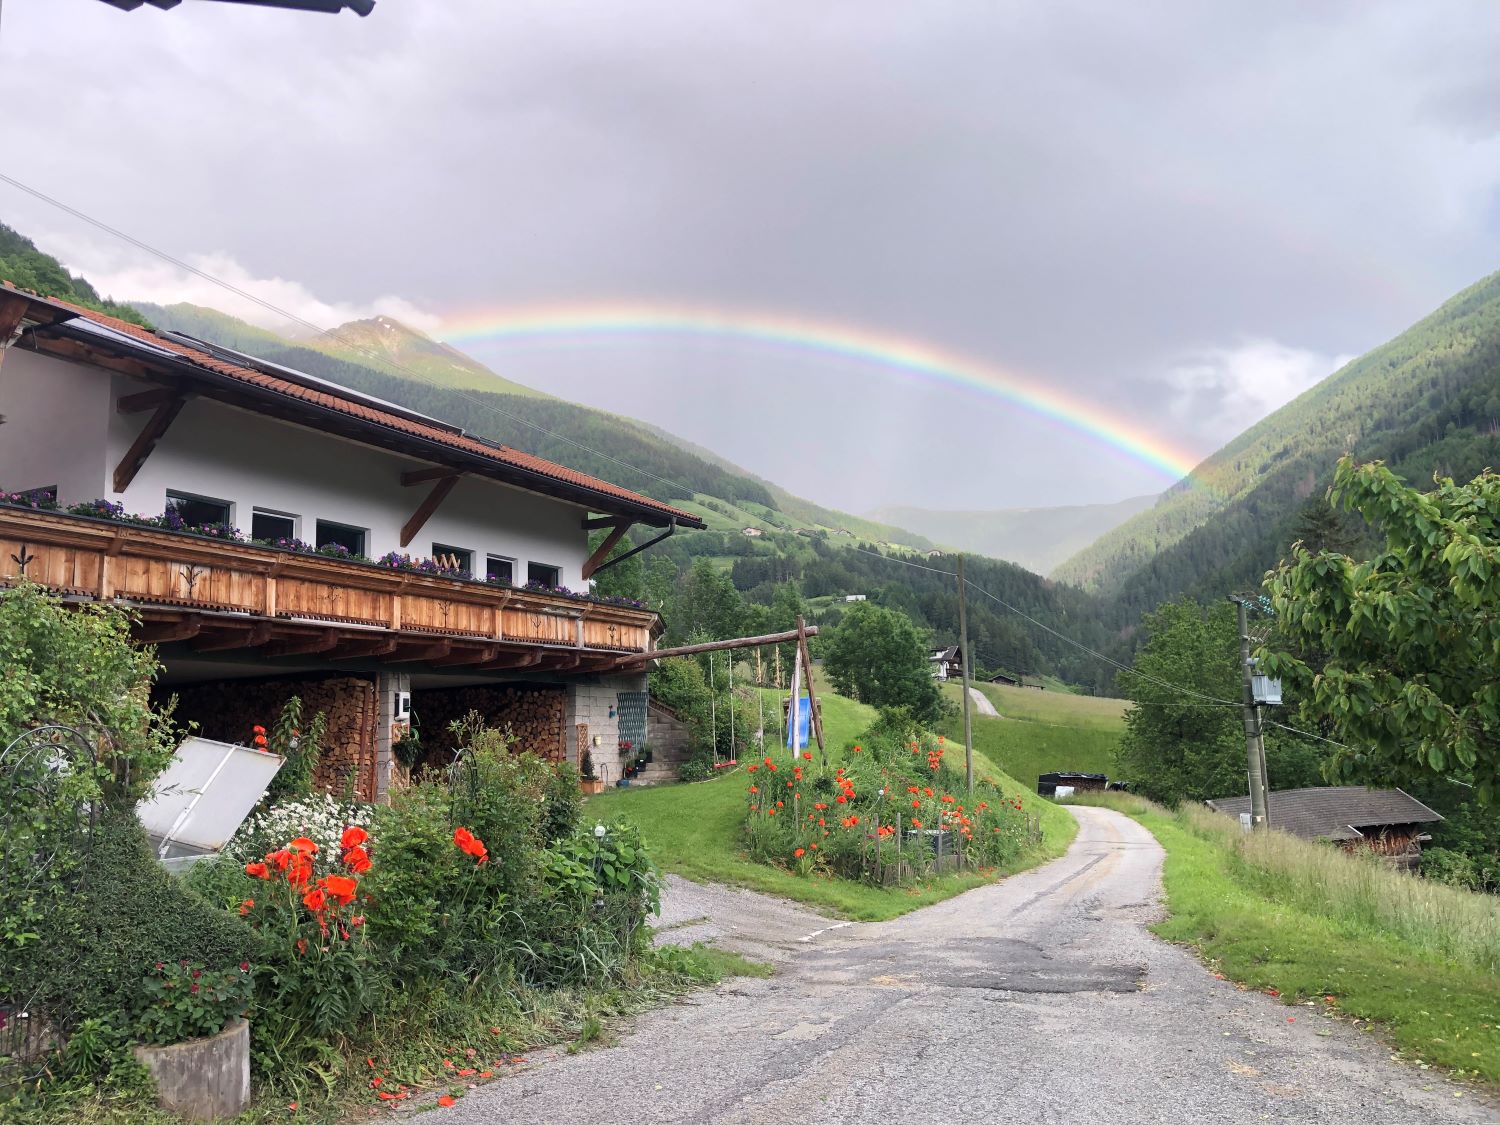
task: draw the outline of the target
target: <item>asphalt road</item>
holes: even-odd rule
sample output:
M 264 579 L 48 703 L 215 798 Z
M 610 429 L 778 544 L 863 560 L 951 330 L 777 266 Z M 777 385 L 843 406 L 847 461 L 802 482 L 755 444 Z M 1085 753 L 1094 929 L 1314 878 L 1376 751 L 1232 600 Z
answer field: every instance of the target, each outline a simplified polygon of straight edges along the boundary
M 1041 868 L 887 923 L 839 926 L 813 913 L 753 894 L 676 882 L 669 888 L 665 939 L 712 937 L 780 962 L 774 979 L 737 979 L 621 1028 L 615 1045 L 575 1055 L 532 1053 L 532 1066 L 482 1088 L 429 1118 L 436 1125 L 487 1122 L 844 1122 L 914 1123 L 995 1122 L 1355 1122 L 1359 1125 L 1500 1121 L 1500 1107 L 1432 1074 L 1393 1062 L 1374 1038 L 1339 1021 L 1219 981 L 1187 953 L 1153 938 L 1144 927 L 1157 913 L 1161 848 L 1135 822 L 1107 810 L 1078 807 L 1081 833 L 1067 856 Z

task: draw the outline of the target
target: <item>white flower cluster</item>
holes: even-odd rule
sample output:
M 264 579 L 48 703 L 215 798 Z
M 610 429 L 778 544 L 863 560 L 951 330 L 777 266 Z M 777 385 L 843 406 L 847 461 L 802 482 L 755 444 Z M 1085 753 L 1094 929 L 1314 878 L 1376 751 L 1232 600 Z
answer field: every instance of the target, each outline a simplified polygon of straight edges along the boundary
M 372 811 L 368 805 L 339 801 L 327 793 L 280 804 L 248 818 L 224 848 L 224 856 L 242 863 L 259 861 L 269 852 L 285 847 L 294 838 L 305 835 L 319 846 L 314 858 L 315 873 L 320 876 L 329 873 L 337 867 L 341 855 L 340 838 L 345 828 L 354 825 L 369 829 Z

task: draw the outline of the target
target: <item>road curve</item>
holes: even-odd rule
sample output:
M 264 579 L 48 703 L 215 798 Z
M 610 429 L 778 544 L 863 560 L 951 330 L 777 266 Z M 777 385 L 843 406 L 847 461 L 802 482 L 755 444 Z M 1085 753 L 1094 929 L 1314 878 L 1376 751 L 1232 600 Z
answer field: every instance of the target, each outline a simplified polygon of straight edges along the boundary
M 1373 1125 L 1500 1120 L 1496 1106 L 1428 1074 L 1391 1062 L 1380 1044 L 1340 1023 L 1216 980 L 1190 955 L 1151 936 L 1144 926 L 1158 914 L 1162 850 L 1138 823 L 1105 809 L 1073 807 L 1081 832 L 1066 856 L 1050 864 L 890 922 L 841 926 L 764 898 L 745 927 L 714 913 L 746 906 L 745 893 L 673 887 L 683 931 L 705 925 L 782 962 L 774 979 L 733 981 L 635 1021 L 616 1046 L 577 1054 L 533 1053 L 534 1066 L 477 1090 L 432 1118 L 436 1125 L 485 1122 L 857 1122 L 942 1123 L 1017 1120 L 1029 1123 L 1318 1122 Z
M 971 686 L 968 690 L 970 698 L 973 703 L 975 709 L 980 716 L 992 718 L 1003 718 L 989 698 L 976 687 Z

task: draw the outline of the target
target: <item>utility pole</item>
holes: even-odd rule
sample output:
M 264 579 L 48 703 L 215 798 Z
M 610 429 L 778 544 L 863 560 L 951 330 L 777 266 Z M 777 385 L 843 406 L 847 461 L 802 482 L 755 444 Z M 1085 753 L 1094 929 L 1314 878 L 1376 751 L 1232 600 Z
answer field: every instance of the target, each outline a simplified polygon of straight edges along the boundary
M 1242 676 L 1242 715 L 1247 744 L 1248 775 L 1252 814 L 1252 827 L 1259 830 L 1269 828 L 1268 815 L 1269 793 L 1265 759 L 1260 708 L 1254 697 L 1247 605 L 1244 599 L 1231 595 L 1230 600 L 1236 603 L 1240 645 L 1240 657 Z
M 959 617 L 960 653 L 962 665 L 963 705 L 963 717 L 967 792 L 972 795 L 974 786 L 971 705 L 970 690 L 971 668 L 966 616 L 966 592 L 964 555 L 960 554 L 957 561 L 957 574 L 959 598 Z

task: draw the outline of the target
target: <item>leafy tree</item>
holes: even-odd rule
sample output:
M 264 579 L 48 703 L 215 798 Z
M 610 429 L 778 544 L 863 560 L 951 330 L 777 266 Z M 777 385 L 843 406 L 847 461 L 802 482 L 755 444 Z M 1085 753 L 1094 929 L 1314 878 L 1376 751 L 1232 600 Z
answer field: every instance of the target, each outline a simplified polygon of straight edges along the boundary
M 1500 476 L 1486 472 L 1464 485 L 1442 477 L 1428 494 L 1407 486 L 1381 462 L 1358 464 L 1347 454 L 1338 462 L 1330 502 L 1360 513 L 1384 539 L 1382 548 L 1362 564 L 1338 553 L 1300 551 L 1266 579 L 1281 630 L 1295 647 L 1323 654 L 1321 668 L 1284 650 L 1265 652 L 1265 668 L 1305 692 L 1304 712 L 1327 723 L 1336 740 L 1347 745 L 1332 752 L 1329 772 L 1339 781 L 1408 784 L 1457 773 L 1472 781 L 1482 802 L 1493 800 L 1500 775 L 1500 566 Z
M 1126 732 L 1115 755 L 1121 776 L 1140 794 L 1168 804 L 1225 797 L 1247 791 L 1246 744 L 1238 701 L 1242 693 L 1238 629 L 1235 609 L 1226 602 L 1204 607 L 1188 599 L 1165 604 L 1145 620 L 1149 638 L 1136 656 L 1131 673 L 1121 675 L 1126 694 L 1137 704 L 1126 714 Z M 1273 789 L 1297 788 L 1318 782 L 1318 755 L 1303 742 L 1287 740 L 1270 730 L 1266 737 L 1267 766 Z
M 932 676 L 927 641 L 908 617 L 868 602 L 852 604 L 824 645 L 825 668 L 837 692 L 879 708 L 906 708 L 917 721 L 929 725 L 939 720 L 946 709 Z
M 746 617 L 744 604 L 729 575 L 708 559 L 695 560 L 680 584 L 672 603 L 667 623 L 673 637 L 704 637 L 712 639 L 727 639 L 739 635 Z

